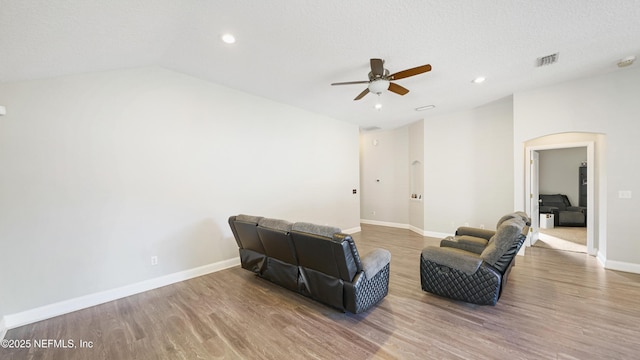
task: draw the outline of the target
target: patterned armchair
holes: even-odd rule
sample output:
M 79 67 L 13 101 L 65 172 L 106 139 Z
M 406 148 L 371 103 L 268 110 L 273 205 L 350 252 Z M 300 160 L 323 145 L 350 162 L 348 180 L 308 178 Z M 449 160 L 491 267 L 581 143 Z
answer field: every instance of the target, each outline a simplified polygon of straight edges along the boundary
M 465 227 L 459 228 L 456 232 L 456 236 L 447 238 L 441 241 L 440 247 L 430 246 L 423 249 L 420 259 L 421 286 L 424 291 L 457 300 L 483 305 L 495 305 L 499 298 L 505 285 L 511 268 L 514 264 L 514 258 L 527 236 L 530 224 L 530 219 L 525 213 L 516 212 L 503 216 L 498 222 L 495 231 Z

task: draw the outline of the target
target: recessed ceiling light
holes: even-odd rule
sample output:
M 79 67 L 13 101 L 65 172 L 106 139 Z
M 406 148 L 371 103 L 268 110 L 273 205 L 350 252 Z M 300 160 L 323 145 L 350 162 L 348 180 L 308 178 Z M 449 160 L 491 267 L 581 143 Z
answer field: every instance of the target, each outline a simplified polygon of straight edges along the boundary
M 487 79 L 484 77 L 478 77 L 474 79 L 473 78 L 472 82 L 478 84 L 483 82 Z
M 224 42 L 228 44 L 232 44 L 235 43 L 236 39 L 235 38 L 232 34 L 223 34 L 221 38 L 223 41 Z
M 435 108 L 435 105 L 425 105 L 427 106 L 422 106 L 415 108 L 415 111 L 422 111 L 429 110 Z

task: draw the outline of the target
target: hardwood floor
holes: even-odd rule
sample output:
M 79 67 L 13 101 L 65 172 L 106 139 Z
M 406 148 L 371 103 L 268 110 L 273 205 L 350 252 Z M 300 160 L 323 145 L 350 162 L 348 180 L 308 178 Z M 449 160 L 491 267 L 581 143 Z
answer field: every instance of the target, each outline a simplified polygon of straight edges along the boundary
M 361 232 L 353 235 L 362 254 L 378 246 L 392 251 L 390 293 L 382 302 L 364 314 L 355 315 L 342 313 L 256 277 L 247 271 L 237 267 L 8 331 L 5 340 L 32 341 L 32 349 L 0 349 L 0 359 L 342 359 L 637 359 L 640 350 L 640 275 L 604 270 L 593 257 L 584 254 L 529 247 L 525 256 L 519 256 L 503 295 L 496 306 L 478 306 L 449 300 L 421 291 L 419 274 L 419 253 L 424 246 L 437 244 L 440 239 L 426 238 L 406 230 L 364 225 Z M 61 348 L 59 343 L 47 348 L 33 346 L 33 342 L 40 339 L 74 342 L 75 348 Z M 92 347 L 80 347 L 81 341 L 92 342 Z

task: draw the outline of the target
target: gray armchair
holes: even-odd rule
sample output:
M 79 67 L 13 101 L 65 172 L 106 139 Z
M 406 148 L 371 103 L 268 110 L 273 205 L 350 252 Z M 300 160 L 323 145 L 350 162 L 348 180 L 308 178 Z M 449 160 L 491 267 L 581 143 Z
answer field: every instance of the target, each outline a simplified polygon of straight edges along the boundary
M 420 261 L 421 285 L 423 290 L 432 293 L 449 298 L 482 305 L 495 305 L 501 295 L 511 269 L 514 264 L 514 258 L 527 236 L 531 222 L 528 216 L 520 211 L 502 217 L 498 222 L 495 231 L 465 227 L 457 229 L 455 237 L 446 238 L 441 241 L 440 247 L 430 246 L 422 250 Z

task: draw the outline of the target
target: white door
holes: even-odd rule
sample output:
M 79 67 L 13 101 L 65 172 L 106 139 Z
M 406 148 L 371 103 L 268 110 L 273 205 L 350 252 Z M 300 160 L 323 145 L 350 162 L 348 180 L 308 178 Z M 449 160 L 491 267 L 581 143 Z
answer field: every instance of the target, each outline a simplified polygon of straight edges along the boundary
M 539 152 L 532 149 L 531 153 L 530 170 L 529 175 L 530 173 L 530 213 L 532 225 L 531 226 L 531 231 L 530 244 L 533 245 L 539 238 Z

